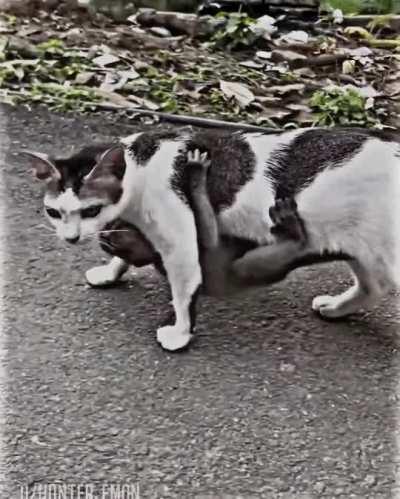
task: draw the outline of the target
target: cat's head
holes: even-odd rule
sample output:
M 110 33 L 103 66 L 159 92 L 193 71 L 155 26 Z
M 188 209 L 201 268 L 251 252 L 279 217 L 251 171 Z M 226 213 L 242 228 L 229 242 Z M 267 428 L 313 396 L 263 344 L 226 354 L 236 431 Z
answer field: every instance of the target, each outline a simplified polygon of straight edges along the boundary
M 62 159 L 53 159 L 45 154 L 28 151 L 23 151 L 24 155 L 28 156 L 31 164 L 33 176 L 44 184 L 45 188 L 44 201 L 45 216 L 54 227 L 59 238 L 70 243 L 76 243 L 90 236 L 94 236 L 110 222 L 116 219 L 121 211 L 119 204 L 123 192 L 122 181 L 125 171 L 124 150 L 120 144 L 110 147 L 98 145 L 86 148 L 71 157 Z

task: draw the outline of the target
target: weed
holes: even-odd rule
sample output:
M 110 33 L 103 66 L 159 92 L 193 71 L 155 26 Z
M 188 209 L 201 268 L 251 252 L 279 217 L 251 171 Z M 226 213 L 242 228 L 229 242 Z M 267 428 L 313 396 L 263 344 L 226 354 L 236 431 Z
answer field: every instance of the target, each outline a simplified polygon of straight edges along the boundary
M 71 86 L 61 85 L 53 83 L 34 83 L 30 91 L 26 93 L 26 100 L 47 104 L 49 108 L 60 112 L 75 111 L 83 113 L 96 109 L 96 104 L 100 99 L 94 90 L 87 87 Z
M 362 96 L 354 89 L 345 89 L 333 87 L 326 89 L 317 91 L 311 96 L 310 104 L 314 111 L 316 124 L 326 126 L 333 126 L 337 125 L 346 126 L 352 125 L 357 126 L 376 126 L 379 122 L 375 116 L 372 109 L 366 109 L 366 98 Z
M 324 0 L 321 5 L 323 10 L 330 9 L 339 9 L 345 14 L 374 13 L 383 14 L 400 11 L 400 0 Z
M 245 13 L 231 13 L 219 12 L 216 17 L 219 18 L 223 18 L 227 21 L 222 26 L 218 28 L 212 39 L 213 45 L 218 48 L 225 48 L 229 50 L 244 46 L 247 47 L 253 45 L 258 38 L 258 35 L 251 29 L 255 26 L 256 20 L 250 17 Z

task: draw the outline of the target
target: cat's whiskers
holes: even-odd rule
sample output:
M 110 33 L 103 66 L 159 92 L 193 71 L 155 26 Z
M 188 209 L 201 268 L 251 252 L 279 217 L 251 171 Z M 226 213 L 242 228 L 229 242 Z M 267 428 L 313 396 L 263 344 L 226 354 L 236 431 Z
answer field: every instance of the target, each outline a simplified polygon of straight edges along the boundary
M 97 234 L 108 234 L 118 232 L 130 232 L 130 229 L 122 229 L 118 230 L 106 230 L 98 231 Z
M 39 224 L 34 227 L 35 229 L 38 228 L 43 228 L 47 230 L 52 233 L 55 233 L 55 231 L 53 227 L 47 225 L 42 223 L 43 224 Z
M 107 241 L 102 240 L 101 244 L 106 247 L 111 250 L 114 250 L 115 248 L 115 246 L 109 242 Z

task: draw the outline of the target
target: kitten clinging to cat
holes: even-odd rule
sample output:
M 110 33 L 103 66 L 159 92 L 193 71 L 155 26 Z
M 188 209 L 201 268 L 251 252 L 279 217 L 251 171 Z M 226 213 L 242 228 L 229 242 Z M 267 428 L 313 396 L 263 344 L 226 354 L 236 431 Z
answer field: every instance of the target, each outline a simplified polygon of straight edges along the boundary
M 105 225 L 119 217 L 137 227 L 160 255 L 171 286 L 176 319 L 175 324 L 158 329 L 157 339 L 167 350 L 177 350 L 188 344 L 194 324 L 191 312 L 202 279 L 195 221 L 190 201 L 189 184 L 190 173 L 187 167 L 187 151 L 197 149 L 208 152 L 211 163 L 207 177 L 207 195 L 217 218 L 219 234 L 249 243 L 246 252 L 233 263 L 234 273 L 244 280 L 254 281 L 276 261 L 276 250 L 281 244 L 271 232 L 272 221 L 269 213 L 277 198 L 294 197 L 307 230 L 307 241 L 300 256 L 306 260 L 315 255 L 347 259 L 355 278 L 355 286 L 338 296 L 320 296 L 314 299 L 312 307 L 325 317 L 340 317 L 372 304 L 391 287 L 399 283 L 399 225 L 400 173 L 399 144 L 396 139 L 383 133 L 358 129 L 315 129 L 290 131 L 278 134 L 202 132 L 198 133 L 144 132 L 122 139 L 119 145 L 102 156 L 95 167 L 76 183 L 66 178 L 48 158 L 42 158 L 38 176 L 47 182 L 50 190 L 44 199 L 48 209 L 58 211 L 48 213 L 60 236 L 65 239 L 81 237 L 104 229 Z M 111 278 L 118 275 L 126 266 L 125 261 L 113 259 L 107 269 Z

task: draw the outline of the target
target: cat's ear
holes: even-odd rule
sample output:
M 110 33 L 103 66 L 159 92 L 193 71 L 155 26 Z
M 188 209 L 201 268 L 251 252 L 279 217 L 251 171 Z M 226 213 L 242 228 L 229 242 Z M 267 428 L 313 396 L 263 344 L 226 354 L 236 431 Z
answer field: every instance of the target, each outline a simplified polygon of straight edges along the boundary
M 59 171 L 52 162 L 49 156 L 43 153 L 40 153 L 27 150 L 21 150 L 20 153 L 29 157 L 30 163 L 32 168 L 31 170 L 34 177 L 38 179 L 47 183 L 55 180 L 57 181 L 61 179 L 61 175 Z
M 124 148 L 119 143 L 104 152 L 99 158 L 95 166 L 94 167 L 85 178 L 85 180 L 92 180 L 103 177 L 111 175 L 117 177 L 120 181 L 123 176 L 125 171 Z

